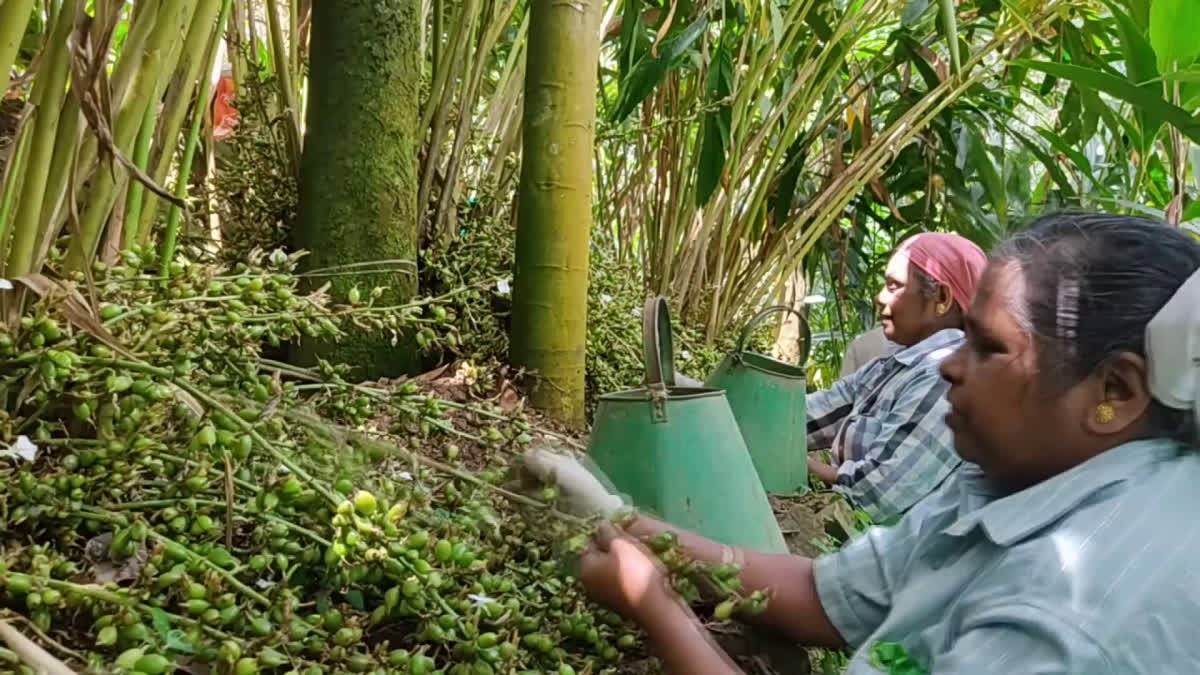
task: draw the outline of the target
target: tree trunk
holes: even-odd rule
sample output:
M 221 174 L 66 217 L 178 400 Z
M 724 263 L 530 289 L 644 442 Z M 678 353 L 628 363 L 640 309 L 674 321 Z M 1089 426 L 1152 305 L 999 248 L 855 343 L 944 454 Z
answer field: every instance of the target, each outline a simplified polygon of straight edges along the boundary
M 584 388 L 588 255 L 592 220 L 591 191 L 600 0 L 532 0 L 525 88 L 524 135 L 513 295 L 511 355 L 515 364 L 535 373 L 538 381 L 530 396 L 534 406 L 569 424 L 582 425 L 584 418 Z
M 413 260 L 413 273 L 394 272 L 331 277 L 334 296 L 344 299 L 349 288 L 358 284 L 365 298 L 374 286 L 387 287 L 387 292 L 376 303 L 386 305 L 412 298 L 416 290 L 417 144 L 416 128 L 419 97 L 418 0 L 314 0 L 312 10 L 310 96 L 299 186 L 299 212 L 294 234 L 295 245 L 311 252 L 306 266 L 310 269 L 387 259 Z M 412 372 L 420 360 L 412 347 L 394 348 L 384 336 L 352 335 L 342 344 L 303 345 L 297 356 L 308 361 L 315 355 L 360 367 L 360 375 L 371 378 Z

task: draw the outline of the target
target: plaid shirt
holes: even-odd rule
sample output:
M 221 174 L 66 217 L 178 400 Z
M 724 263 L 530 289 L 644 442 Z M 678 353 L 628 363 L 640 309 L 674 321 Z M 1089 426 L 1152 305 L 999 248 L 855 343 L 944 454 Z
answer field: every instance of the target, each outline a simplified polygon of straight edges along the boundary
M 939 486 L 961 462 L 953 447 L 951 433 L 943 420 L 949 408 L 944 395 L 949 386 L 938 373 L 939 362 L 962 344 L 964 337 L 960 330 L 946 329 L 917 344 L 872 361 L 848 377 L 836 381 L 831 389 L 807 396 L 808 446 L 810 450 L 832 449 L 836 462 L 840 462 L 835 489 L 878 523 L 899 516 Z

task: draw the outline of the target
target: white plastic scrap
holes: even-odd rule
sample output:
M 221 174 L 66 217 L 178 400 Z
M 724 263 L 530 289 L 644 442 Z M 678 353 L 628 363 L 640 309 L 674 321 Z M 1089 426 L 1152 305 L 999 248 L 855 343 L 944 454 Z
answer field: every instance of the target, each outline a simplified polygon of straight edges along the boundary
M 33 462 L 37 455 L 39 449 L 26 435 L 20 435 L 14 443 L 2 451 L 0 451 L 0 455 L 12 458 L 19 458 L 29 462 Z

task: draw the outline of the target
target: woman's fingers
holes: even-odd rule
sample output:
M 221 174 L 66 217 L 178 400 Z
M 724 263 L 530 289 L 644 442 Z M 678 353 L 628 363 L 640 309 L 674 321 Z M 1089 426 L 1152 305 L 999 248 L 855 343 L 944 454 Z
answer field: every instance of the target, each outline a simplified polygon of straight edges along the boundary
M 608 552 L 611 547 L 612 541 L 621 534 L 612 524 L 607 521 L 601 521 L 593 538 L 593 545 L 599 550 L 603 552 Z

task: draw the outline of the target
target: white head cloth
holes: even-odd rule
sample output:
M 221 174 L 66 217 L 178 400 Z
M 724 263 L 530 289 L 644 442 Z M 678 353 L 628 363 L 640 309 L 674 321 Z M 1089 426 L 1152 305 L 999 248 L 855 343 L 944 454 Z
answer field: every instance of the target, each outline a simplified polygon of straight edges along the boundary
M 1179 289 L 1146 327 L 1146 343 L 1150 391 L 1154 398 L 1166 407 L 1179 410 L 1193 410 L 1193 434 L 1200 434 L 1200 380 L 1200 270 L 1197 270 Z

